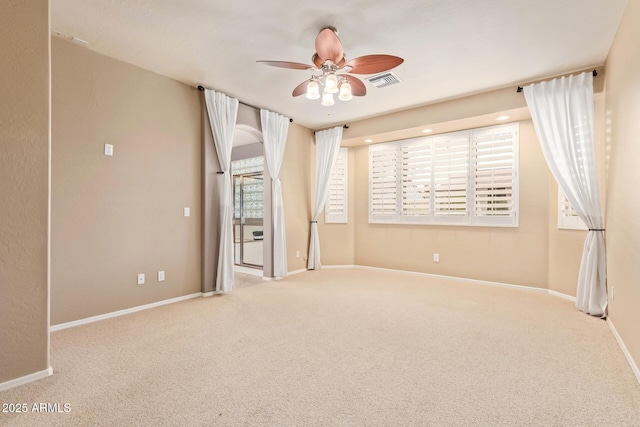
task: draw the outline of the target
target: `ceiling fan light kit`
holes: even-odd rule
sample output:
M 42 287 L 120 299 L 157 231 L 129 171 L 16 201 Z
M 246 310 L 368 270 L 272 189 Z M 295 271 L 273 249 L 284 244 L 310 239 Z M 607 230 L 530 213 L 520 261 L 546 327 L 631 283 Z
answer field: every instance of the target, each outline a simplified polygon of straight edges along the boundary
M 311 79 L 307 85 L 306 98 L 312 100 L 319 99 L 320 97 L 319 85 L 317 81 L 315 79 Z
M 401 64 L 404 60 L 399 57 L 388 55 L 369 55 L 360 57 L 347 61 L 340 41 L 337 36 L 337 30 L 332 27 L 325 27 L 318 35 L 315 42 L 316 52 L 312 57 L 313 65 L 282 61 L 257 61 L 268 65 L 282 68 L 310 70 L 314 72 L 321 72 L 321 75 L 312 75 L 310 79 L 303 82 L 294 89 L 292 95 L 294 97 L 305 94 L 306 98 L 313 100 L 321 98 L 321 105 L 330 106 L 335 104 L 333 95 L 338 93 L 338 99 L 342 101 L 349 101 L 355 96 L 366 96 L 366 88 L 362 80 L 348 73 L 357 74 L 373 74 L 389 70 Z M 321 95 L 320 90 L 321 85 L 323 89 Z
M 337 93 L 339 89 L 338 88 L 338 79 L 335 74 L 336 73 L 330 73 L 326 75 L 324 83 L 324 92 L 332 94 Z
M 335 101 L 334 102 L 333 94 L 329 93 L 325 91 L 322 96 L 322 100 L 321 105 L 325 106 L 329 106 L 334 105 Z
M 348 82 L 349 81 L 344 81 L 346 82 L 343 82 L 340 88 L 340 92 L 338 98 L 342 101 L 348 101 L 352 99 L 352 95 L 351 86 Z

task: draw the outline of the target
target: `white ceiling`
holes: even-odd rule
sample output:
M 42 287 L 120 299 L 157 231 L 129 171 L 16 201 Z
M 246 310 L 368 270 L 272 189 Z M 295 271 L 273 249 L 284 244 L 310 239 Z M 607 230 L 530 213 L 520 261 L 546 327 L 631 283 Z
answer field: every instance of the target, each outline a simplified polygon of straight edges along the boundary
M 90 49 L 195 86 L 200 85 L 226 93 L 254 106 L 267 108 L 293 118 L 295 122 L 317 129 L 464 95 L 521 83 L 604 64 L 627 0 L 243 0 L 51 0 L 52 29 L 88 41 Z M 377 89 L 366 82 L 368 94 L 345 103 L 337 100 L 333 107 L 322 107 L 319 102 L 291 96 L 292 89 L 310 76 L 310 72 L 270 67 L 254 62 L 258 60 L 277 60 L 310 63 L 316 35 L 324 26 L 336 26 L 348 59 L 370 54 L 389 54 L 403 57 L 406 61 L 394 70 L 403 83 Z

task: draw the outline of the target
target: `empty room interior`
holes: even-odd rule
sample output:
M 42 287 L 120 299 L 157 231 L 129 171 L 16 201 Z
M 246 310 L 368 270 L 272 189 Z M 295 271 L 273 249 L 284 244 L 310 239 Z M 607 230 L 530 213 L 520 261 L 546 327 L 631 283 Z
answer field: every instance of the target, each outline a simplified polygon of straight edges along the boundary
M 274 425 L 585 425 L 638 426 L 640 421 L 640 196 L 635 186 L 640 182 L 640 0 L 324 1 L 177 1 L 25 0 L 0 3 L 0 425 Z

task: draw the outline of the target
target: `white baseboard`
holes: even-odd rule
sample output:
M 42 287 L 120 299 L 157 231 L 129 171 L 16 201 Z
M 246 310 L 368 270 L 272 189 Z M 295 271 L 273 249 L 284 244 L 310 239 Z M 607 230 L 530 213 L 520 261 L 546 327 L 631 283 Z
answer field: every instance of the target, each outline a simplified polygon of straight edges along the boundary
M 565 299 L 571 301 L 575 303 L 576 301 L 576 297 L 572 296 L 562 293 L 558 292 L 554 290 L 547 290 L 549 294 Z
M 332 269 L 349 268 L 354 268 L 357 266 L 353 265 L 323 265 L 322 264 L 321 269 Z
M 623 352 L 637 380 L 640 384 L 640 369 L 629 352 L 624 343 L 613 324 L 609 317 L 606 321 L 615 338 Z
M 50 365 L 47 369 L 37 372 L 18 378 L 8 381 L 0 383 L 0 392 L 8 390 L 12 388 L 20 386 L 31 382 L 45 378 L 53 374 L 53 369 Z
M 221 294 L 223 292 L 219 291 L 208 291 L 210 292 L 201 293 L 201 296 L 204 297 L 208 297 Z
M 288 274 L 289 276 L 301 273 L 308 271 L 306 268 L 305 269 L 301 269 L 293 271 L 288 272 Z
M 240 273 L 247 274 L 255 276 L 258 276 L 262 277 L 263 275 L 263 269 L 245 267 L 243 266 L 234 265 L 234 272 L 238 272 Z
M 77 326 L 124 315 L 160 306 L 178 302 L 190 299 L 205 296 L 202 292 L 196 293 L 143 305 L 117 311 L 103 314 L 60 324 L 54 325 L 49 328 L 50 332 L 53 332 Z M 214 294 L 213 293 L 206 293 L 208 294 Z
M 522 290 L 549 294 L 558 297 L 575 302 L 577 298 L 556 291 L 543 288 L 496 282 L 451 276 L 433 274 L 429 273 L 409 271 L 361 265 L 344 266 L 326 266 L 326 268 L 354 268 L 401 273 L 428 277 L 456 281 L 462 281 L 482 285 L 502 287 Z

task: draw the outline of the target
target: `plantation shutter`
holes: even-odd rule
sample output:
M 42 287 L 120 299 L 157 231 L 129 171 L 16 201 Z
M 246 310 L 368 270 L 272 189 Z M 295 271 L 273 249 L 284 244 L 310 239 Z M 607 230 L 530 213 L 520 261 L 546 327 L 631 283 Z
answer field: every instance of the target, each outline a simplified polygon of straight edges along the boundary
M 325 207 L 325 223 L 347 223 L 347 180 L 348 148 L 341 148 L 338 153 L 330 175 L 328 197 Z
M 571 229 L 584 230 L 588 229 L 575 210 L 565 195 L 559 187 L 558 189 L 558 228 Z
M 469 141 L 467 132 L 449 134 L 434 138 L 433 161 L 434 213 L 436 217 L 462 218 L 467 216 L 467 196 L 469 151 Z
M 407 217 L 413 216 L 424 217 L 428 217 L 431 211 L 430 207 L 431 203 L 432 157 L 432 145 L 430 140 L 422 139 L 420 140 L 412 140 L 401 145 L 402 160 L 402 177 L 401 184 L 402 188 L 401 211 L 401 215 Z
M 465 225 L 518 227 L 518 134 L 519 124 L 509 124 L 378 144 L 369 147 L 369 223 Z
M 397 145 L 388 145 L 374 145 L 369 147 L 370 161 L 370 192 L 369 196 L 370 204 L 370 220 L 377 221 L 384 220 L 385 216 L 393 219 L 397 213 L 397 183 L 398 173 L 397 169 L 398 153 Z
M 479 221 L 492 222 L 495 217 L 511 218 L 515 221 L 516 212 L 515 199 L 515 192 L 516 172 L 515 168 L 517 157 L 517 127 L 513 125 L 503 127 L 474 131 L 472 135 L 472 165 L 474 200 L 473 215 Z M 504 223 L 504 219 L 498 221 Z

